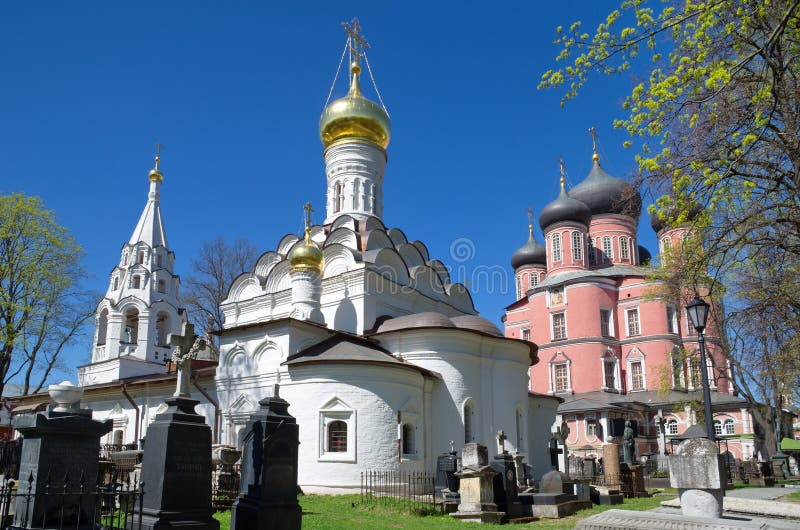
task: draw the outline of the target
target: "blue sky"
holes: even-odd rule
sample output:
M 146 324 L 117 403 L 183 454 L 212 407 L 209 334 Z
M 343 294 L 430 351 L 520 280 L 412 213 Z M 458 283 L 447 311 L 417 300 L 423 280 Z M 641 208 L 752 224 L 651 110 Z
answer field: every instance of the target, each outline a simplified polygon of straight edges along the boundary
M 357 16 L 371 45 L 368 56 L 393 122 L 384 190 L 384 222 L 427 244 L 432 256 L 452 267 L 455 275 L 466 279 L 482 268 L 500 266 L 510 275 L 509 257 L 527 238 L 526 206 L 538 212 L 558 194 L 558 156 L 564 155 L 570 185 L 579 183 L 589 171 L 591 152 L 590 125 L 598 128 L 603 166 L 612 174 L 627 178 L 636 169 L 632 151 L 621 148 L 626 133 L 612 130 L 612 119 L 621 115 L 620 103 L 634 80 L 628 76 L 594 80 L 582 95 L 562 110 L 559 92 L 535 90 L 541 73 L 555 64 L 555 27 L 580 20 L 593 29 L 615 2 L 565 0 L 558 2 L 187 2 L 5 2 L 0 8 L 0 191 L 39 195 L 86 250 L 87 286 L 105 292 L 109 274 L 145 203 L 155 141 L 164 143 L 162 205 L 170 245 L 177 255 L 176 272 L 187 276 L 192 258 L 203 242 L 216 236 L 249 238 L 262 252 L 274 248 L 284 233 L 302 231 L 302 204 L 310 200 L 320 213 L 324 208 L 325 178 L 317 125 L 346 37 L 339 23 Z M 510 286 L 477 286 L 473 295 L 479 312 L 496 323 L 514 297 Z M 451 256 L 452 244 L 469 238 L 475 251 L 461 262 Z M 640 241 L 654 252 L 656 238 L 646 222 L 640 224 Z M 89 338 L 70 353 L 77 366 L 89 359 Z M 340 78 L 333 97 L 344 95 L 346 81 Z

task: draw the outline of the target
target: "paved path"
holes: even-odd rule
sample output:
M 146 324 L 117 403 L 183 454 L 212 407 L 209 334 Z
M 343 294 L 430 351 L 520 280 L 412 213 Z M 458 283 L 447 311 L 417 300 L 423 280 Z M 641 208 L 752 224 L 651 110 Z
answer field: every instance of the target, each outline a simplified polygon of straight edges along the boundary
M 770 487 L 765 487 L 763 488 L 746 488 L 730 490 L 725 493 L 726 496 L 743 498 L 766 500 L 772 500 L 797 490 L 792 488 Z

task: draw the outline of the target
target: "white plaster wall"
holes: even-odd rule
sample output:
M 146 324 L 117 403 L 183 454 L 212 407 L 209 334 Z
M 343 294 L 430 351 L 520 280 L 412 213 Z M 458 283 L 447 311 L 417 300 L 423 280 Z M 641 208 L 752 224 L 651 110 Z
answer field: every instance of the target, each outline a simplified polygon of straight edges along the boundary
M 556 420 L 557 408 L 559 404 L 558 400 L 545 397 L 529 396 L 528 421 L 528 442 L 529 451 L 527 460 L 532 469 L 532 475 L 538 481 L 543 475 L 551 470 L 549 447 L 548 443 L 551 436 L 551 427 Z
M 292 367 L 289 382 L 281 382 L 280 395 L 290 403 L 289 412 L 298 420 L 300 435 L 298 482 L 305 492 L 331 492 L 358 491 L 361 472 L 365 470 L 395 470 L 424 471 L 425 454 L 422 427 L 424 421 L 423 402 L 423 375 L 407 368 L 395 368 L 386 365 L 324 364 Z M 321 448 L 320 410 L 333 399 L 338 399 L 355 412 L 355 444 L 354 461 L 338 462 L 321 459 Z M 397 444 L 397 410 L 416 410 L 419 423 L 417 431 L 417 456 L 399 462 Z

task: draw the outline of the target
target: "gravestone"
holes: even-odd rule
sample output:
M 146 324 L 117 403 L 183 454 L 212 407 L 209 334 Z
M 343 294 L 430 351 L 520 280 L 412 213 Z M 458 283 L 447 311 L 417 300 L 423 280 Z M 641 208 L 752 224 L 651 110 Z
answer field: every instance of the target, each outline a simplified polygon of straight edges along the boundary
M 491 464 L 492 469 L 497 473 L 494 477 L 493 485 L 494 495 L 494 502 L 497 506 L 497 510 L 506 513 L 506 519 L 515 519 L 523 516 L 522 506 L 518 497 L 518 491 L 516 469 L 516 465 L 512 456 L 505 450 L 504 445 L 505 436 L 502 430 L 497 434 L 498 444 L 498 449 L 502 449 L 502 452 L 495 456 Z
M 260 400 L 260 410 L 251 416 L 245 430 L 240 493 L 232 508 L 231 517 L 231 530 L 298 530 L 301 526 L 302 511 L 297 500 L 297 476 L 299 429 L 295 418 L 288 413 L 289 403 L 279 396 L 279 385 L 274 385 L 273 396 Z
M 458 459 L 457 454 L 453 448 L 453 443 L 451 440 L 451 451 L 448 453 L 443 453 L 437 457 L 437 471 L 435 481 L 435 490 L 443 500 L 444 509 L 445 513 L 451 513 L 457 510 L 460 499 L 458 491 L 459 487 L 459 480 L 455 473 L 458 468 Z
M 90 495 L 77 496 L 59 494 L 63 492 L 69 494 L 92 490 L 98 479 L 99 439 L 113 428 L 113 420 L 99 421 L 92 420 L 92 410 L 79 408 L 79 400 L 83 390 L 66 382 L 57 385 L 51 385 L 49 389 L 51 397 L 58 404 L 49 406 L 46 412 L 14 417 L 13 426 L 23 437 L 17 493 L 31 495 L 17 497 L 14 509 L 13 528 L 52 528 L 61 525 L 77 530 L 91 530 L 95 512 L 95 498 Z
M 142 463 L 142 480 L 145 491 L 141 504 L 135 507 L 135 518 L 141 514 L 143 530 L 155 530 L 185 527 L 195 530 L 219 530 L 219 522 L 212 518 L 211 490 L 212 480 L 211 447 L 211 428 L 205 423 L 205 417 L 196 413 L 195 408 L 199 401 L 191 398 L 189 393 L 190 363 L 192 358 L 205 347 L 205 341 L 194 334 L 192 323 L 183 323 L 183 335 L 169 335 L 170 343 L 176 345 L 172 360 L 179 366 L 176 393 L 166 400 L 167 409 L 162 413 L 158 414 L 148 428 Z
M 727 480 L 725 474 L 725 464 L 716 444 L 706 438 L 692 438 L 682 441 L 674 454 L 670 456 L 670 485 L 678 490 L 683 515 L 717 519 L 721 517 L 725 484 Z
M 482 522 L 499 523 L 505 514 L 498 510 L 494 500 L 493 483 L 496 473 L 488 463 L 488 452 L 487 447 L 477 443 L 466 443 L 462 450 L 462 468 L 455 474 L 459 479 L 459 492 L 462 498 L 457 511 L 450 514 L 452 517 L 471 522 Z
M 545 474 L 540 481 L 539 492 L 531 495 L 533 501 L 532 512 L 535 517 L 559 518 L 571 515 L 580 509 L 591 507 L 591 502 L 587 500 L 578 500 L 574 494 L 575 489 L 574 483 L 567 474 L 554 470 Z

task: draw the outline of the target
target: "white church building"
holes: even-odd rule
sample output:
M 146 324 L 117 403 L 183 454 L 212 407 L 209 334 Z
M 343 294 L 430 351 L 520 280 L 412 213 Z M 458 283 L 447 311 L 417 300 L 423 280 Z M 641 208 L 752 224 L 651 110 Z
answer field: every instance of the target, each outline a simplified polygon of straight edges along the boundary
M 236 278 L 221 306 L 225 316 L 224 328 L 215 332 L 219 345 L 218 366 L 209 361 L 193 374 L 193 397 L 202 400 L 197 412 L 206 415 L 216 443 L 240 446 L 246 421 L 277 383 L 300 427 L 299 484 L 307 492 L 340 492 L 357 490 L 363 470 L 435 471 L 437 455 L 474 440 L 489 446 L 490 456 L 497 453 L 497 432 L 505 431 L 505 450 L 525 453 L 537 479 L 550 468 L 547 443 L 559 398 L 529 394 L 529 367 L 538 361 L 534 343 L 506 337 L 494 324 L 478 315 L 466 286 L 452 282 L 445 264 L 431 257 L 422 241 L 411 241 L 402 230 L 384 225 L 382 188 L 391 126 L 386 110 L 361 94 L 359 38 L 350 37 L 350 83 L 348 94 L 327 106 L 318 126 L 324 149 L 327 201 L 323 224 L 313 225 L 308 204 L 305 234 L 288 234 L 259 258 L 253 270 Z M 179 279 L 173 272 L 175 255 L 169 250 L 159 203 L 159 189 L 163 179 L 157 160 L 149 177 L 150 189 L 145 209 L 111 276 L 108 292 L 98 307 L 92 362 L 79 368 L 79 383 L 86 386 L 83 405 L 93 408 L 98 419 L 114 418 L 115 427 L 107 442 L 137 442 L 175 387 L 175 375 L 165 373 L 164 362 L 171 355 L 166 336 L 177 331 L 186 317 L 178 302 Z

